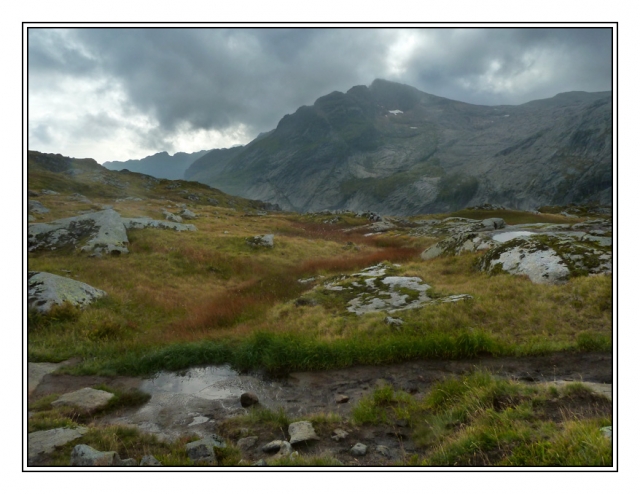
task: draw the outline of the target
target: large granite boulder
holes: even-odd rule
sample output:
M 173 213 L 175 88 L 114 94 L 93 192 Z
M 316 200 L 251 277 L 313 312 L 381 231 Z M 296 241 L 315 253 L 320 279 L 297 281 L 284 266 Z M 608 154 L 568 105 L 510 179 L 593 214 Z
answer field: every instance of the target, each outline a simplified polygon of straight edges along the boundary
M 67 246 L 76 246 L 82 243 L 81 251 L 99 254 L 121 254 L 128 253 L 127 245 L 128 241 L 125 228 L 119 214 L 111 208 L 103 211 L 84 214 L 79 216 L 61 219 L 46 223 L 31 223 L 28 228 L 28 239 L 29 251 L 44 249 L 51 250 Z
M 252 237 L 246 239 L 246 243 L 250 246 L 256 248 L 260 247 L 273 248 L 274 246 L 274 234 L 267 234 L 265 235 L 260 235 Z
M 87 466 L 91 467 L 100 466 L 136 466 L 137 463 L 132 459 L 127 459 L 123 460 L 119 457 L 118 453 L 114 451 L 102 452 L 84 444 L 79 444 L 74 447 L 71 454 L 71 466 Z
M 68 278 L 44 272 L 29 272 L 28 277 L 28 305 L 30 309 L 34 309 L 40 312 L 45 313 L 49 312 L 55 305 L 61 305 L 67 302 L 77 307 L 83 307 L 102 297 L 107 296 L 106 292 L 81 282 Z
M 300 442 L 312 440 L 320 440 L 315 431 L 311 422 L 307 421 L 300 421 L 289 424 L 288 431 L 290 436 L 290 440 L 288 443 L 292 445 Z

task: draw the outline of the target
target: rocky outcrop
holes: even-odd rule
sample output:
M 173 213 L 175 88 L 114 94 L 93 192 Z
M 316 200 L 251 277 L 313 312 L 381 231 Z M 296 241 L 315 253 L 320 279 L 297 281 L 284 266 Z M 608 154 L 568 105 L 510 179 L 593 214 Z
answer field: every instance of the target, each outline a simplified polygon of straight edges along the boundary
M 427 260 L 446 255 L 459 255 L 464 252 L 474 252 L 489 249 L 496 246 L 497 242 L 493 241 L 489 235 L 479 234 L 475 232 L 463 233 L 456 234 L 441 241 L 427 249 L 421 255 L 422 260 Z
M 170 221 L 154 220 L 147 217 L 141 217 L 139 218 L 125 218 L 122 220 L 126 229 L 132 229 L 155 228 L 178 231 L 196 231 L 197 229 L 193 224 L 186 224 Z
M 44 313 L 49 312 L 54 306 L 69 303 L 77 307 L 84 307 L 94 301 L 107 295 L 107 293 L 82 282 L 49 273 L 41 272 L 29 272 L 28 287 L 28 304 L 29 308 Z
M 128 253 L 127 245 L 128 241 L 125 228 L 119 214 L 111 208 L 101 211 L 53 221 L 48 223 L 31 223 L 28 228 L 28 239 L 29 251 L 40 250 L 53 250 L 68 246 L 77 247 L 81 245 L 80 250 L 84 252 L 99 254 L 121 254 Z
M 566 232 L 541 235 L 534 235 L 512 239 L 486 252 L 478 261 L 478 265 L 481 270 L 493 273 L 505 272 L 529 277 L 532 282 L 540 284 L 559 284 L 567 282 L 571 276 L 576 276 L 612 273 L 612 253 L 609 244 L 610 237 L 597 237 L 581 232 Z
M 49 212 L 50 212 L 50 210 L 44 206 L 38 201 L 33 200 L 29 200 L 28 204 L 29 212 L 35 214 L 45 214 Z

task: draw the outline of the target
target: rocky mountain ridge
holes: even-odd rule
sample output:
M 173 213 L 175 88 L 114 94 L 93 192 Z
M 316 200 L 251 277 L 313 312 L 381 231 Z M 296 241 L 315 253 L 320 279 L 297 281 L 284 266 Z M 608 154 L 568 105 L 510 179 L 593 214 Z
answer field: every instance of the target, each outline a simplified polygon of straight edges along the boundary
M 520 105 L 481 106 L 469 104 L 428 94 L 406 85 L 376 79 L 370 86 L 355 86 L 345 93 L 335 91 L 281 119 L 277 128 L 242 147 L 211 151 L 194 162 L 185 173 L 185 178 L 213 185 L 228 193 L 277 203 L 286 210 L 313 211 L 328 209 L 374 210 L 384 214 L 409 215 L 451 211 L 488 202 L 518 209 L 536 208 L 541 205 L 597 202 L 607 204 L 612 203 L 612 92 L 570 92 Z
M 209 152 L 208 150 L 202 150 L 197 152 L 191 153 L 178 152 L 171 156 L 165 151 L 144 158 L 139 160 L 134 159 L 125 161 L 107 161 L 102 164 L 106 169 L 118 171 L 125 169 L 134 172 L 141 173 L 155 177 L 174 180 L 183 178 L 185 172 L 191 165 L 195 161 Z

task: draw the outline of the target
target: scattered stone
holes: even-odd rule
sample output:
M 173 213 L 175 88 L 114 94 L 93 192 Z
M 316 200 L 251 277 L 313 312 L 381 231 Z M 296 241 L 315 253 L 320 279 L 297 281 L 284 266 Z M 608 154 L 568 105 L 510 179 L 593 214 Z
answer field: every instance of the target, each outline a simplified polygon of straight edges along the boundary
M 607 426 L 600 428 L 600 431 L 604 436 L 612 439 L 612 426 Z
M 387 458 L 391 458 L 392 454 L 391 455 L 391 450 L 387 446 L 381 445 L 377 445 L 375 449 L 376 453 L 377 453 Z
M 283 458 L 290 457 L 294 451 L 291 444 L 290 443 L 286 441 L 282 441 L 279 451 L 272 457 L 272 459 L 277 460 Z
M 138 218 L 123 218 L 123 223 L 126 229 L 132 229 L 155 228 L 179 231 L 195 231 L 198 229 L 192 224 L 184 224 L 176 222 L 156 220 L 146 217 L 142 217 Z
M 290 436 L 290 444 L 294 444 L 305 441 L 314 440 L 320 440 L 315 431 L 311 422 L 307 421 L 298 421 L 290 424 L 288 428 L 288 432 Z
M 38 201 L 33 200 L 29 200 L 28 205 L 29 212 L 36 214 L 45 214 L 49 212 L 50 212 L 50 210 L 44 206 Z
M 49 223 L 33 223 L 28 226 L 28 239 L 29 251 L 45 249 L 50 250 L 65 246 L 74 246 L 83 239 L 87 239 L 84 245 L 80 250 L 86 252 L 112 254 L 123 254 L 128 253 L 127 245 L 128 240 L 122 218 L 115 210 L 106 210 L 53 221 Z
M 481 221 L 482 229 L 492 230 L 503 229 L 506 225 L 505 221 L 501 218 L 489 218 Z
M 30 214 L 28 216 L 28 222 L 32 222 L 36 221 L 36 220 L 35 216 L 34 216 Z
M 251 465 L 252 466 L 257 466 L 259 467 L 264 466 L 268 466 L 266 461 L 264 459 L 260 459 Z
M 166 220 L 171 222 L 182 223 L 183 221 L 182 217 L 179 216 L 174 214 L 167 211 L 164 211 L 164 216 Z
M 71 466 L 121 466 L 121 460 L 117 452 L 114 451 L 104 452 L 99 451 L 85 444 L 79 444 L 74 447 L 71 454 Z
M 114 394 L 108 392 L 87 387 L 76 391 L 64 394 L 50 404 L 54 407 L 71 406 L 82 409 L 84 411 L 90 413 L 107 405 L 110 400 L 114 397 Z
M 36 197 L 40 196 L 40 194 L 32 190 L 28 190 L 28 196 L 31 197 Z
M 184 208 L 178 213 L 182 218 L 189 219 L 193 219 L 197 218 L 197 215 L 195 213 L 188 209 Z
M 28 305 L 30 309 L 36 310 L 42 313 L 47 313 L 56 305 L 63 305 L 66 301 L 77 307 L 84 307 L 94 301 L 107 295 L 107 293 L 101 290 L 84 283 L 68 278 L 44 272 L 36 272 L 30 271 L 28 274 Z
M 59 193 L 55 191 L 46 189 L 42 189 L 41 192 L 42 194 L 49 195 L 59 195 Z
M 258 396 L 251 392 L 246 392 L 241 395 L 240 400 L 242 407 L 245 408 L 250 407 L 259 403 L 259 401 Z
M 262 451 L 268 453 L 272 453 L 280 450 L 281 447 L 283 442 L 282 440 L 275 440 L 268 443 L 261 448 Z
M 250 449 L 254 447 L 257 442 L 258 438 L 258 436 L 250 436 L 238 440 L 237 443 L 237 447 L 242 450 L 245 451 Z
M 246 239 L 246 243 L 250 246 L 256 248 L 260 247 L 273 248 L 274 246 L 274 234 L 268 234 L 266 235 L 260 235 L 252 237 Z
M 445 255 L 459 255 L 464 252 L 473 252 L 490 249 L 498 244 L 487 235 L 479 234 L 475 232 L 463 232 L 444 239 L 424 251 L 421 255 L 422 260 L 428 260 Z
M 335 398 L 335 402 L 338 404 L 346 403 L 349 401 L 350 397 L 342 394 L 337 394 Z
M 216 453 L 214 448 L 225 448 L 226 444 L 220 437 L 215 434 L 211 435 L 198 441 L 191 442 L 186 445 L 186 451 L 189 458 L 196 463 L 202 463 L 216 465 L 217 461 Z
M 35 462 L 40 455 L 50 453 L 54 451 L 56 447 L 62 446 L 72 441 L 81 437 L 88 432 L 88 428 L 84 427 L 79 427 L 74 429 L 66 428 L 59 428 L 33 432 L 28 434 L 28 463 Z
M 139 467 L 140 466 L 150 466 L 152 467 L 157 466 L 162 466 L 162 463 L 156 459 L 153 455 L 146 455 L 141 459 Z
M 332 434 L 331 439 L 337 442 L 338 442 L 347 438 L 349 434 L 345 431 L 341 429 L 338 428 L 333 431 L 333 436 Z
M 90 204 L 92 201 L 85 196 L 81 194 L 77 193 L 75 193 L 70 196 L 70 199 L 77 201 L 82 202 L 86 204 Z
M 132 458 L 127 459 L 121 460 L 120 461 L 118 466 L 138 466 L 138 464 L 136 460 Z
M 361 443 L 357 443 L 350 449 L 350 453 L 354 456 L 363 456 L 367 453 L 368 447 L 365 445 Z
M 394 326 L 398 327 L 403 325 L 404 321 L 400 318 L 394 318 L 390 316 L 387 316 L 384 321 L 387 325 Z

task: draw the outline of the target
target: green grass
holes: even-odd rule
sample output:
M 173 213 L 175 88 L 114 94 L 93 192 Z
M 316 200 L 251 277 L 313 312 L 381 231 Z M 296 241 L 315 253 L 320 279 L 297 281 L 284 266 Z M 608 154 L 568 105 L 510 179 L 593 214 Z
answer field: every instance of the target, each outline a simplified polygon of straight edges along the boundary
M 399 419 L 407 420 L 412 429 L 411 437 L 420 451 L 407 461 L 411 465 L 436 466 L 612 466 L 612 442 L 600 433 L 599 428 L 611 424 L 611 402 L 606 398 L 595 395 L 582 385 L 562 388 L 526 385 L 492 376 L 485 372 L 476 372 L 459 378 L 451 378 L 436 384 L 424 398 L 419 399 L 386 386 L 376 389 L 370 396 L 362 398 L 352 412 L 353 421 L 358 424 L 392 423 Z

